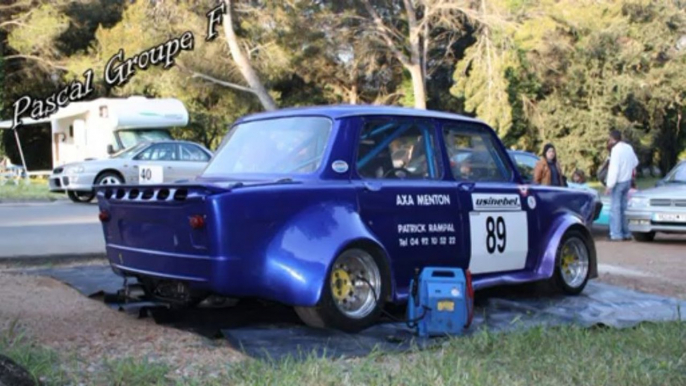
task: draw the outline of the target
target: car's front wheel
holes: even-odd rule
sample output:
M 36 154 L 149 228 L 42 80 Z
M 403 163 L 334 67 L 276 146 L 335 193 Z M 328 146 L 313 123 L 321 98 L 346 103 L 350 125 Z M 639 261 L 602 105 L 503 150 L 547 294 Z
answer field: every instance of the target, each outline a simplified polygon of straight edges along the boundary
M 69 191 L 68 190 L 67 195 L 70 200 L 75 203 L 87 203 L 91 201 L 92 201 L 95 196 L 95 194 L 91 192 L 83 192 Z
M 641 242 L 650 242 L 654 240 L 655 236 L 655 232 L 649 232 L 645 233 L 641 232 L 634 232 L 632 234 L 635 240 Z
M 101 174 L 96 178 L 95 185 L 119 185 L 124 183 L 124 179 L 116 173 L 110 172 L 106 172 Z
M 555 263 L 555 270 L 552 279 L 552 283 L 557 290 L 569 295 L 577 295 L 582 292 L 586 285 L 590 276 L 591 250 L 590 242 L 582 233 L 577 230 L 569 230 L 563 237 L 558 248 Z
M 352 248 L 346 250 L 336 257 L 329 270 L 322 293 L 321 299 L 318 305 L 314 307 L 295 307 L 296 312 L 304 323 L 311 327 L 322 328 L 331 328 L 349 332 L 358 332 L 372 325 L 378 318 L 384 306 L 386 298 L 389 292 L 387 268 L 379 258 L 365 250 L 357 248 Z

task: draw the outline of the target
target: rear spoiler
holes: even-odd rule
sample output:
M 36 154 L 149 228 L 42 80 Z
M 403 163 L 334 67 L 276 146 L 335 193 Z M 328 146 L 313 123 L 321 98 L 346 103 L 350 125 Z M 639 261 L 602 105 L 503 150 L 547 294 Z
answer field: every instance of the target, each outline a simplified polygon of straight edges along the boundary
M 183 183 L 176 183 L 172 184 L 128 185 L 101 185 L 94 188 L 98 197 L 106 200 L 135 202 L 153 202 L 184 201 L 192 199 L 200 199 L 209 195 L 226 192 L 230 191 L 233 186 L 224 187 L 213 184 Z
M 245 183 L 237 181 L 225 182 L 202 182 L 192 181 L 162 184 L 155 184 L 135 185 L 131 184 L 113 185 L 101 185 L 94 187 L 97 196 L 107 200 L 147 202 L 153 202 L 184 201 L 194 199 L 202 199 L 210 195 L 228 192 L 236 188 L 247 186 L 260 186 L 289 183 L 298 183 L 289 178 L 284 178 L 273 181 L 265 181 L 249 183 Z

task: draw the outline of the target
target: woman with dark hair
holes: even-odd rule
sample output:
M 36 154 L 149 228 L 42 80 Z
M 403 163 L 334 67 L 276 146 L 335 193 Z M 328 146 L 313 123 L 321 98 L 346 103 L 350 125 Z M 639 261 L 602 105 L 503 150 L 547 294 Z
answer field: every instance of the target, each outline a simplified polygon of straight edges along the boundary
M 557 159 L 555 147 L 550 142 L 544 146 L 542 157 L 536 165 L 534 169 L 534 183 L 539 184 L 553 186 L 566 186 L 560 166 Z

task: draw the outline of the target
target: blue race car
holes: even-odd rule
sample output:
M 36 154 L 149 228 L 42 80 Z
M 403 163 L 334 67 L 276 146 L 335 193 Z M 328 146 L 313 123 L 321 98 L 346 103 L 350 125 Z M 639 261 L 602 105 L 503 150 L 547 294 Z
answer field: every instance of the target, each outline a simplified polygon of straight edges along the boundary
M 182 305 L 194 305 L 211 295 L 235 298 L 259 298 L 293 306 L 305 324 L 354 332 L 374 324 L 386 303 L 406 303 L 415 271 L 424 267 L 459 267 L 470 273 L 475 290 L 493 286 L 546 280 L 563 293 L 579 294 L 589 279 L 597 277 L 596 249 L 589 228 L 594 216 L 594 196 L 586 191 L 526 185 L 493 129 L 480 121 L 455 114 L 394 107 L 366 106 L 330 106 L 288 109 L 251 115 L 237 120 L 203 173 L 195 180 L 170 184 L 98 187 L 97 196 L 108 258 L 115 273 L 127 277 L 136 277 L 149 296 Z M 461 163 L 453 158 L 463 148 L 472 154 Z

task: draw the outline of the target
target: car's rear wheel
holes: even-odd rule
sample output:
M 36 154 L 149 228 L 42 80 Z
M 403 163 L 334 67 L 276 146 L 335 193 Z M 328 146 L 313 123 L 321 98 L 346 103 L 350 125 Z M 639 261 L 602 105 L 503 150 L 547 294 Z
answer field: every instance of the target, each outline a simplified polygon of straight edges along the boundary
M 650 242 L 654 240 L 655 236 L 655 232 L 649 232 L 645 233 L 641 232 L 634 232 L 632 234 L 635 240 L 636 240 L 640 242 Z
M 577 295 L 582 292 L 586 285 L 590 276 L 591 250 L 590 242 L 580 231 L 572 229 L 563 236 L 557 251 L 554 274 L 552 278 L 552 283 L 557 290 L 569 295 Z
M 314 307 L 295 307 L 296 312 L 304 323 L 312 327 L 321 328 L 333 328 L 348 332 L 358 332 L 372 325 L 378 318 L 384 306 L 389 290 L 387 268 L 381 259 L 365 250 L 357 248 L 352 248 L 346 250 L 337 256 L 330 268 L 326 279 L 319 304 Z
M 92 192 L 85 192 L 67 191 L 67 195 L 69 199 L 73 202 L 78 203 L 87 203 L 91 201 L 92 201 L 95 196 L 96 195 Z

